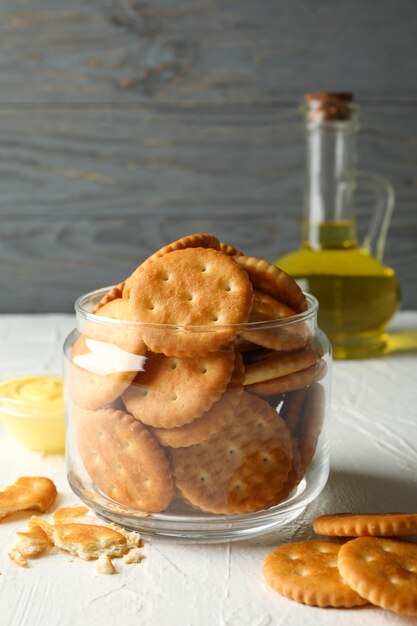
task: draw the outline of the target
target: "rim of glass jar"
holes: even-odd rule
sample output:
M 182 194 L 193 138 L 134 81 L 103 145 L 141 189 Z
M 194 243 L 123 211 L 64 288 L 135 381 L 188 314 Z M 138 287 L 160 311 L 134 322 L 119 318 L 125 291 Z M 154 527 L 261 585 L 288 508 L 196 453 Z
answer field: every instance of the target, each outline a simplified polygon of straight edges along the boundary
M 144 327 L 154 329 L 160 329 L 193 332 L 214 332 L 232 328 L 238 333 L 256 330 L 266 330 L 272 328 L 282 327 L 314 319 L 319 308 L 318 300 L 312 295 L 303 291 L 308 303 L 308 308 L 305 312 L 299 313 L 289 317 L 262 321 L 258 322 L 250 322 L 234 324 L 169 324 L 150 322 L 145 322 L 130 320 L 123 320 L 105 317 L 92 313 L 85 308 L 86 302 L 96 298 L 97 302 L 115 286 L 107 286 L 82 295 L 75 301 L 74 306 L 77 317 L 99 324 L 122 328 L 127 327 Z

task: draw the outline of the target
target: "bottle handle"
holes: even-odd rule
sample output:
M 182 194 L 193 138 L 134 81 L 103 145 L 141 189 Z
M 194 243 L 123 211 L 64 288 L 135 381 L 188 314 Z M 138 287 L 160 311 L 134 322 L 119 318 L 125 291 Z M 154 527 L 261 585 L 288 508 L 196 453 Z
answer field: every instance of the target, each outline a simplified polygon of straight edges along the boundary
M 362 244 L 378 261 L 382 262 L 383 258 L 387 234 L 395 202 L 395 190 L 391 183 L 382 176 L 363 171 L 356 171 L 355 174 L 357 181 L 362 183 L 362 186 L 371 190 L 375 194 L 376 201 L 370 223 L 368 232 L 365 237 Z

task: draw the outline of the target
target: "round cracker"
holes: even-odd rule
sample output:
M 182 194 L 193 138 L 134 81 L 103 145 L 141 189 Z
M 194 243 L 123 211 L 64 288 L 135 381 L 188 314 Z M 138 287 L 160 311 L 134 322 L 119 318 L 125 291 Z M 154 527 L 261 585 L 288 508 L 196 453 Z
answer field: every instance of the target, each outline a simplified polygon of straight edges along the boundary
M 311 333 L 308 326 L 305 322 L 297 322 L 293 323 L 272 325 L 265 328 L 261 326 L 251 330 L 250 329 L 242 333 L 242 337 L 248 341 L 273 350 L 284 351 L 288 351 L 299 350 L 307 345 L 311 339 Z M 254 288 L 253 297 L 253 303 L 250 315 L 249 322 L 254 323 L 287 319 L 295 315 L 295 311 L 289 307 L 268 295 L 259 291 Z
M 405 615 L 417 616 L 417 544 L 384 538 L 368 537 L 361 537 L 348 542 L 341 547 L 338 556 L 337 565 L 341 574 L 349 586 L 364 598 L 373 604 Z
M 252 363 L 247 365 L 245 371 L 245 385 L 251 385 L 259 383 L 288 375 L 298 371 L 303 370 L 315 364 L 319 358 L 319 354 L 316 350 L 310 349 L 305 349 L 297 352 L 283 353 L 272 353 L 261 360 Z
M 306 394 L 306 388 L 302 388 L 286 394 L 284 400 L 280 413 L 285 422 L 291 434 L 294 432 L 301 418 Z
M 252 283 L 254 288 L 271 296 L 277 300 L 287 305 L 297 313 L 305 312 L 308 307 L 307 301 L 302 291 L 293 278 L 276 266 L 262 259 L 248 256 L 236 256 L 235 261 L 246 270 Z
M 325 391 L 323 386 L 318 383 L 314 383 L 306 390 L 306 394 L 300 419 L 295 430 L 295 436 L 297 437 L 301 460 L 302 470 L 303 475 L 313 459 L 317 446 L 320 434 L 322 430 L 325 412 Z
M 86 320 L 84 328 L 84 335 L 89 338 L 99 341 L 115 344 L 121 349 L 132 354 L 143 355 L 147 352 L 142 336 L 142 330 L 135 321 L 130 324 L 125 322 L 131 321 L 133 317 L 129 300 L 119 298 L 115 298 L 102 306 L 96 311 L 97 320 Z M 101 322 L 100 318 L 115 319 L 123 322 L 123 324 L 110 324 L 105 321 Z
M 229 244 L 224 242 L 220 242 L 220 251 L 229 256 L 243 256 L 243 252 L 240 251 L 233 246 Z
M 73 360 L 78 356 L 90 354 L 90 351 L 86 343 L 86 337 L 82 334 L 74 344 L 71 354 L 70 373 L 70 392 L 71 398 L 76 405 L 83 408 L 93 410 L 100 408 L 115 401 L 127 388 L 136 376 L 137 371 L 128 371 L 116 372 L 106 375 L 101 375 L 83 368 L 76 364 Z
M 124 280 L 117 285 L 111 288 L 92 309 L 90 313 L 95 313 L 102 307 L 116 299 L 122 298 L 124 286 L 126 285 Z
M 245 387 L 246 391 L 262 396 L 267 396 L 285 393 L 297 390 L 310 385 L 315 382 L 321 380 L 325 375 L 327 371 L 327 366 L 324 360 L 320 359 L 315 365 L 280 377 L 249 385 Z
M 263 562 L 263 573 L 267 583 L 275 590 L 286 597 L 301 603 L 313 606 L 326 607 L 347 607 L 360 606 L 368 603 L 359 594 L 354 591 L 342 580 L 337 567 L 337 557 L 340 547 L 338 543 L 319 541 L 306 541 L 283 545 L 269 553 Z
M 234 368 L 235 354 L 231 348 L 220 352 L 212 352 L 200 357 L 168 357 L 162 354 L 154 354 L 150 353 L 145 364 L 145 370 L 138 373 L 132 384 L 123 395 L 123 401 L 129 412 L 137 419 L 148 425 L 160 428 L 172 428 L 182 426 L 198 418 L 218 400 L 225 390 L 231 377 Z
M 241 355 L 236 351 L 235 368 L 226 390 L 220 398 L 215 402 L 211 408 L 200 417 L 185 425 L 170 429 L 162 428 L 153 428 L 152 431 L 157 439 L 162 445 L 174 448 L 183 447 L 187 447 L 204 441 L 220 430 L 234 418 L 234 412 L 243 392 L 243 386 L 244 370 Z
M 132 286 L 148 263 L 151 263 L 155 260 L 175 250 L 181 250 L 189 248 L 211 248 L 216 250 L 220 250 L 220 241 L 212 234 L 194 234 L 185 236 L 178 240 L 174 241 L 158 250 L 145 260 L 131 275 L 125 282 L 125 285 L 123 291 L 123 295 L 125 298 L 129 298 Z
M 235 420 L 205 442 L 186 448 L 172 449 L 172 459 L 175 483 L 183 498 L 193 506 L 207 512 L 223 514 L 241 514 L 268 508 L 276 503 L 280 492 L 288 476 L 291 466 L 292 447 L 290 437 L 284 422 L 269 404 L 254 396 L 244 393 L 236 410 Z
M 321 535 L 345 537 L 376 536 L 382 537 L 405 536 L 412 536 L 417 535 L 417 513 L 401 513 L 369 514 L 339 513 L 338 514 L 326 515 L 320 516 L 313 521 L 313 526 L 314 532 Z
M 189 248 L 170 252 L 146 265 L 131 290 L 130 299 L 135 319 L 146 323 L 172 325 L 172 329 L 153 326 L 144 329 L 143 338 L 150 350 L 170 356 L 193 356 L 216 351 L 233 340 L 238 332 L 233 325 L 247 322 L 252 303 L 252 288 L 246 272 L 230 257 L 212 249 L 198 248 Z M 196 325 L 205 326 L 201 331 L 192 327 Z
M 79 453 L 92 482 L 106 495 L 119 503 L 146 512 L 159 512 L 167 508 L 173 496 L 173 484 L 171 468 L 163 450 L 151 433 L 128 413 L 109 407 L 96 411 L 83 411 L 74 407 L 74 417 Z

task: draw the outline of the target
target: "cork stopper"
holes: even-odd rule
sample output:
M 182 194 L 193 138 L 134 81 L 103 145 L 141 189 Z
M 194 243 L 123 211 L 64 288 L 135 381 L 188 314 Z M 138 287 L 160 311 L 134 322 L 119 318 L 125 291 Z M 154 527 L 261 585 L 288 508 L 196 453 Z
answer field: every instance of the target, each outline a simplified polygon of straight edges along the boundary
M 313 92 L 304 94 L 305 108 L 307 117 L 309 121 L 314 122 L 337 121 L 347 121 L 352 119 L 354 108 L 353 102 L 354 98 L 352 93 L 344 92 Z

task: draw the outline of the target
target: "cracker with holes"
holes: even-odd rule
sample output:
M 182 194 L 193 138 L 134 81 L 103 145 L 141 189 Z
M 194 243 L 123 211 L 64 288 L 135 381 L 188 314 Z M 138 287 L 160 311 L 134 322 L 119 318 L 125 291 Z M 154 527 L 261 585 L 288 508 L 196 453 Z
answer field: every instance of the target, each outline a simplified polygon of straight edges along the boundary
M 276 322 L 293 316 L 296 314 L 294 310 L 268 295 L 255 289 L 254 290 L 253 303 L 249 321 L 257 324 L 254 330 L 246 330 L 241 336 L 249 342 L 260 345 L 273 350 L 280 351 L 289 351 L 300 350 L 306 346 L 311 340 L 311 333 L 306 323 L 300 321 L 295 324 L 284 324 L 274 323 L 269 325 L 264 323 L 269 321 Z
M 123 401 L 127 409 L 135 418 L 148 425 L 160 428 L 173 428 L 187 424 L 198 418 L 212 406 L 220 397 L 226 389 L 233 372 L 235 360 L 235 354 L 233 349 L 226 349 L 222 351 L 209 353 L 203 356 L 191 357 L 168 357 L 162 354 L 155 354 L 149 353 L 144 370 L 137 375 L 132 384 L 123 395 Z
M 43 512 L 47 511 L 56 499 L 57 495 L 57 491 L 55 485 L 49 478 L 35 476 L 33 477 L 21 477 L 12 485 L 0 492 L 0 519 L 17 512 L 28 510 L 35 510 Z
M 313 521 L 313 528 L 316 533 L 322 535 L 344 537 L 377 536 L 382 537 L 409 536 L 417 536 L 417 513 L 401 513 L 367 514 L 340 513 L 338 514 L 324 515 L 320 516 Z
M 236 410 L 234 421 L 204 442 L 187 448 L 172 449 L 172 458 L 175 484 L 184 499 L 194 507 L 207 512 L 223 514 L 239 514 L 268 508 L 276 503 L 280 492 L 287 479 L 291 468 L 292 446 L 288 431 L 283 421 L 270 405 L 257 397 L 244 393 Z
M 373 604 L 404 615 L 417 616 L 417 544 L 384 538 L 370 537 L 361 537 L 348 542 L 340 548 L 337 560 L 337 565 L 341 575 L 350 587 L 361 596 Z
M 231 422 L 235 417 L 234 412 L 243 392 L 243 386 L 244 370 L 241 356 L 239 352 L 235 353 L 235 365 L 233 373 L 228 385 L 225 391 L 219 399 L 213 404 L 211 408 L 196 419 L 185 425 L 173 428 L 153 428 L 152 431 L 155 436 L 162 445 L 174 448 L 183 447 L 187 447 L 204 441 L 222 429 L 226 424 Z
M 263 573 L 266 581 L 271 587 L 282 595 L 298 602 L 313 606 L 326 607 L 351 607 L 364 605 L 369 603 L 356 592 L 341 578 L 337 565 L 337 559 L 340 545 L 334 542 L 314 541 L 306 541 L 281 546 L 268 554 L 263 563 Z
M 246 270 L 255 289 L 268 295 L 291 308 L 297 313 L 301 313 L 307 310 L 307 301 L 302 291 L 293 278 L 276 266 L 269 263 L 263 259 L 247 256 L 236 256 L 235 259 L 238 264 Z
M 170 465 L 163 450 L 153 435 L 138 421 L 128 414 L 110 407 L 95 411 L 86 411 L 74 407 L 74 416 L 79 454 L 90 477 L 97 487 L 113 500 L 137 510 L 152 512 L 163 511 L 171 502 L 173 491 L 173 481 Z
M 152 352 L 162 353 L 168 356 L 194 356 L 217 351 L 228 344 L 235 338 L 237 331 L 233 325 L 247 322 L 252 305 L 252 288 L 246 272 L 230 257 L 218 251 L 208 248 L 189 248 L 171 252 L 147 264 L 133 284 L 130 294 L 130 300 L 135 319 L 152 324 L 167 324 L 172 327 L 161 329 L 156 326 L 144 327 L 143 336 L 145 343 Z M 201 332 L 191 326 L 205 325 Z
M 155 260 L 175 250 L 181 250 L 189 248 L 211 248 L 215 250 L 219 250 L 221 245 L 217 237 L 211 234 L 203 234 L 199 233 L 197 234 L 187 235 L 165 246 L 158 250 L 145 260 L 132 274 L 125 282 L 123 291 L 123 295 L 125 298 L 129 298 L 131 290 L 135 282 L 147 265 L 151 263 Z

